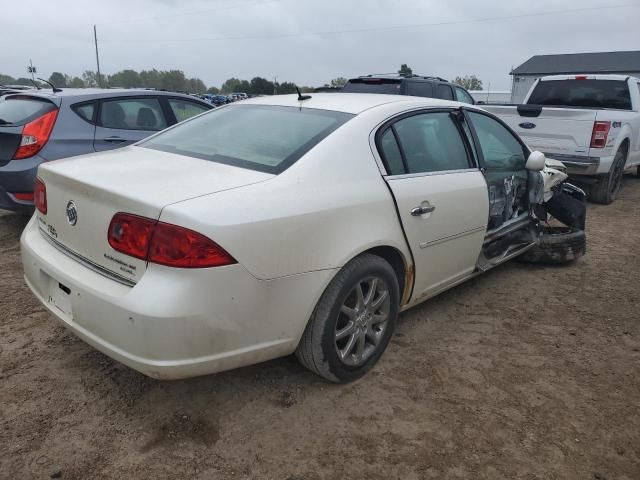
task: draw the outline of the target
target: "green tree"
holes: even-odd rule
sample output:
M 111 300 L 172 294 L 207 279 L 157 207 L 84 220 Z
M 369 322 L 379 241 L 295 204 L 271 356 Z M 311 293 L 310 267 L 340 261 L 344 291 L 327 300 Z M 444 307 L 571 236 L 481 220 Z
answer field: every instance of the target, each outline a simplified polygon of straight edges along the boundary
M 249 90 L 244 92 L 256 95 L 268 95 L 273 94 L 274 90 L 274 86 L 273 82 L 261 77 L 254 77 L 251 81 Z
M 108 76 L 108 82 L 110 86 L 126 88 L 138 88 L 142 86 L 142 82 L 140 76 L 136 70 L 127 69 L 115 73 L 115 74 Z
M 171 91 L 184 91 L 188 90 L 186 78 L 183 71 L 179 70 L 171 70 L 169 71 L 162 71 L 160 75 L 161 84 L 161 88 Z
M 402 64 L 398 72 L 398 74 L 405 76 L 411 76 L 413 73 L 412 69 L 406 64 Z
M 212 86 L 207 89 L 207 93 L 211 94 L 216 95 L 220 93 L 220 89 L 216 87 Z
M 289 94 L 296 93 L 296 86 L 294 83 L 290 82 L 283 82 L 276 85 L 278 94 Z
M 227 94 L 240 91 L 244 81 L 233 77 L 228 79 L 222 84 L 221 89 L 221 93 Z
M 201 94 L 206 92 L 207 90 L 206 86 L 202 80 L 194 77 L 195 78 L 190 78 L 188 81 L 188 87 L 189 85 L 188 91 L 192 93 L 196 93 Z
M 467 75 L 462 79 L 459 75 L 451 82 L 463 87 L 468 90 L 482 90 L 483 86 L 482 81 L 478 79 L 475 75 Z
M 50 76 L 48 80 L 56 87 L 62 88 L 67 86 L 66 79 L 65 75 L 59 72 L 53 72 Z
M 86 87 L 98 87 L 98 81 L 97 72 L 88 70 L 84 72 L 83 71 L 82 78 Z
M 84 82 L 81 78 L 77 77 L 73 77 L 67 83 L 68 87 L 75 88 L 84 88 L 85 86 Z
M 346 78 L 342 77 L 338 77 L 336 78 L 331 80 L 330 85 L 332 87 L 343 87 L 348 81 Z
M 15 80 L 14 84 L 19 85 L 27 85 L 33 87 L 34 83 L 31 78 L 20 77 Z M 40 82 L 35 82 L 35 84 L 41 86 Z
M 15 79 L 12 77 L 8 75 L 2 74 L 0 74 L 0 85 L 4 85 L 13 84 L 15 83 Z
M 153 88 L 158 89 L 162 88 L 160 72 L 155 69 L 150 70 L 145 70 L 141 71 L 139 75 L 141 82 L 141 86 L 147 88 Z

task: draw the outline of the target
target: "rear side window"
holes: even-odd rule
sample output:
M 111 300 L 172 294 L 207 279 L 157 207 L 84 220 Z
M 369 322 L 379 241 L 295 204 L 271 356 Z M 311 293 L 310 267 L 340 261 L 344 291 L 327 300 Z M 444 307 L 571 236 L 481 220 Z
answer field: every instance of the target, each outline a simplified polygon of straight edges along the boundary
M 75 105 L 71 107 L 77 115 L 78 114 L 81 118 L 90 123 L 94 123 L 95 103 L 89 103 L 87 104 Z
M 414 115 L 397 121 L 393 126 L 399 141 L 409 173 L 435 172 L 470 168 L 468 156 L 461 136 L 449 112 L 439 112 Z
M 412 96 L 429 97 L 433 97 L 433 88 L 432 83 L 428 82 L 410 81 L 407 84 L 407 94 Z
M 402 156 L 394 135 L 393 131 L 390 127 L 380 138 L 380 151 L 389 175 L 398 175 L 406 173 L 403 162 Z
M 28 123 L 57 108 L 54 104 L 46 100 L 35 97 L 21 96 L 10 96 L 0 99 L 0 126 L 5 125 L 12 125 L 19 126 Z
M 100 111 L 100 125 L 106 128 L 136 130 L 143 130 L 152 131 L 161 130 L 167 127 L 166 121 L 159 102 L 157 98 L 127 98 L 125 99 L 103 100 Z
M 168 101 L 171 109 L 175 116 L 177 122 L 181 122 L 187 119 L 204 112 L 210 110 L 207 107 L 193 102 L 177 99 L 169 99 Z
M 626 82 L 621 80 L 601 80 L 585 79 L 583 80 L 548 80 L 538 82 L 527 103 L 536 105 L 596 108 L 605 108 L 631 110 L 631 101 L 629 89 Z
M 175 153 L 220 163 L 276 174 L 286 169 L 327 136 L 354 116 L 346 113 L 306 108 L 239 104 L 210 111 L 209 113 L 179 125 L 141 143 L 143 147 Z
M 436 87 L 436 93 L 435 97 L 441 99 L 449 100 L 453 100 L 453 94 L 452 90 L 450 86 L 445 84 L 437 84 Z
M 366 93 L 389 94 L 400 94 L 401 85 L 401 81 L 396 79 L 352 79 L 343 87 L 342 91 L 346 93 Z

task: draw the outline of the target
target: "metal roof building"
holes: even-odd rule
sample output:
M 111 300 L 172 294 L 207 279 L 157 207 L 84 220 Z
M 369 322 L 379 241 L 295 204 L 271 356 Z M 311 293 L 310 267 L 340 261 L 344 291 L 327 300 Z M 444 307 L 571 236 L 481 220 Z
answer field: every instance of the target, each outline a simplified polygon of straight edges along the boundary
M 640 77 L 640 51 L 619 51 L 615 52 L 605 52 L 547 55 L 536 55 L 511 71 L 512 79 L 512 103 L 518 103 L 522 102 L 528 91 L 536 79 L 546 75 L 565 74 L 583 74 L 588 73 L 595 74 L 599 73 L 628 75 Z

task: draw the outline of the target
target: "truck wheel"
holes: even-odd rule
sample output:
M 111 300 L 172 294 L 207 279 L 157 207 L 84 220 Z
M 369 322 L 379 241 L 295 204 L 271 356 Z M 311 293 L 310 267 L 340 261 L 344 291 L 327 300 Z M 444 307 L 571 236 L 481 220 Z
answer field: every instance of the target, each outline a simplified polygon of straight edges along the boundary
M 388 344 L 393 332 L 399 308 L 399 285 L 395 272 L 389 263 L 377 256 L 370 254 L 363 254 L 346 264 L 338 273 L 326 289 L 318 303 L 305 330 L 295 353 L 299 361 L 310 370 L 330 381 L 338 383 L 350 382 L 364 375 L 380 358 Z
M 609 173 L 598 180 L 592 187 L 590 193 L 590 198 L 593 202 L 603 204 L 611 204 L 615 199 L 619 191 L 624 172 L 624 167 L 626 160 L 626 153 L 623 149 L 619 149 L 616 154 Z
M 538 244 L 519 257 L 518 260 L 528 263 L 553 264 L 564 264 L 573 262 L 586 253 L 586 236 L 584 231 L 568 227 L 544 227 Z

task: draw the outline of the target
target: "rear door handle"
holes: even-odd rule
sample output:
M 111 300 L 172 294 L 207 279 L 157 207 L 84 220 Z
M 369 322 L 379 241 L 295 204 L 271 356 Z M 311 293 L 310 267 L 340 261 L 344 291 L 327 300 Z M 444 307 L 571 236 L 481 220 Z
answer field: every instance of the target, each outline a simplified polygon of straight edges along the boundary
M 434 209 L 437 207 L 430 205 L 424 205 L 426 206 L 421 206 L 413 208 L 410 212 L 412 216 L 420 216 L 426 214 L 431 213 L 436 210 Z
M 114 136 L 110 137 L 106 137 L 104 140 L 104 141 L 112 143 L 121 143 L 126 141 L 126 139 L 120 137 Z

